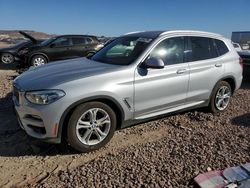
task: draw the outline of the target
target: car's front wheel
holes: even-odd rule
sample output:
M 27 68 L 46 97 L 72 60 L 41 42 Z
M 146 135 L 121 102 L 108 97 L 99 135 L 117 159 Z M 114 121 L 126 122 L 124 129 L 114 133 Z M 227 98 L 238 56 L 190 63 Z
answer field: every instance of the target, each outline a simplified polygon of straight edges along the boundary
M 69 121 L 67 132 L 67 136 L 69 144 L 75 149 L 81 152 L 89 152 L 100 148 L 107 144 L 113 136 L 114 132 L 115 132 L 116 128 L 117 121 L 115 112 L 107 105 L 103 103 L 99 102 L 88 102 L 77 107 L 73 113 Z
M 212 93 L 211 100 L 210 98 L 209 108 L 211 112 L 215 113 L 225 111 L 229 105 L 232 94 L 232 92 L 231 87 L 229 83 L 225 81 L 220 81 L 215 87 Z
M 1 61 L 5 64 L 10 64 L 14 62 L 14 56 L 10 53 L 3 53 L 1 56 Z
M 40 55 L 36 55 L 32 57 L 31 61 L 31 65 L 35 67 L 43 65 L 47 63 L 47 60 L 44 56 Z

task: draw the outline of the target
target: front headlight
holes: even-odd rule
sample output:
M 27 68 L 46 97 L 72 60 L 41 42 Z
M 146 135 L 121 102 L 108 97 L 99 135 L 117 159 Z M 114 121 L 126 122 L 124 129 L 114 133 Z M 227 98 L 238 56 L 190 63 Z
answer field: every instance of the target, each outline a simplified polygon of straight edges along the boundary
M 44 105 L 52 103 L 61 98 L 64 96 L 65 96 L 65 92 L 61 90 L 44 90 L 40 91 L 36 91 L 26 92 L 25 94 L 25 98 L 30 102 L 34 104 Z

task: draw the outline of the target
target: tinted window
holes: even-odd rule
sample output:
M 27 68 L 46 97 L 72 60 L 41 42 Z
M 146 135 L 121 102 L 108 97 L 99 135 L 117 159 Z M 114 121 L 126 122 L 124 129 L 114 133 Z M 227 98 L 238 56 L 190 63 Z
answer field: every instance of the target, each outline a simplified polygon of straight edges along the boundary
M 225 54 L 229 51 L 227 47 L 223 41 L 215 39 L 215 42 L 220 56 Z
M 85 43 L 85 38 L 81 37 L 74 37 L 76 38 L 72 38 L 72 41 L 74 45 L 84 45 Z
M 215 43 L 214 45 L 213 39 L 209 38 L 201 37 L 190 37 L 191 46 L 192 52 L 192 61 L 206 60 L 207 59 L 214 58 L 218 56 L 216 50 Z
M 69 46 L 70 44 L 70 40 L 71 39 L 62 37 L 60 38 L 59 38 L 52 43 L 57 47 L 65 46 Z
M 158 44 L 153 50 L 150 55 L 150 57 L 153 57 L 162 59 L 165 65 L 169 65 L 174 64 L 183 63 L 184 59 L 184 37 L 173 37 L 175 38 L 170 38 L 163 41 Z

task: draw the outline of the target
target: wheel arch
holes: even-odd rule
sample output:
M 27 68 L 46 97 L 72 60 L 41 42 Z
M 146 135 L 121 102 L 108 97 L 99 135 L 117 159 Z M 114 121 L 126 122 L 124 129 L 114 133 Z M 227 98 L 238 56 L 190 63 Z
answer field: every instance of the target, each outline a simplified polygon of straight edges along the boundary
M 235 90 L 236 86 L 236 82 L 234 77 L 232 76 L 227 76 L 223 77 L 214 84 L 216 85 L 214 85 L 212 90 L 210 94 L 209 101 L 210 101 L 214 90 L 216 86 L 219 82 L 224 81 L 228 82 L 231 87 L 232 93 L 233 94 Z
M 226 76 L 228 77 L 223 77 L 223 78 L 219 80 L 219 82 L 222 81 L 226 81 L 228 84 L 229 82 L 229 84 L 231 87 L 232 95 L 235 91 L 236 87 L 236 81 L 234 77 L 232 76 Z M 217 81 L 216 85 L 218 83 Z
M 98 51 L 94 50 L 90 50 L 88 51 L 87 51 L 86 55 L 87 53 L 86 57 L 87 56 L 92 53 L 94 54 Z
M 32 54 L 31 54 L 29 58 L 29 64 L 31 64 L 31 61 L 34 56 L 39 55 L 44 56 L 46 58 L 47 62 L 49 62 L 49 58 L 45 53 L 41 52 L 37 52 Z
M 99 102 L 101 102 L 108 105 L 108 106 L 112 108 L 112 109 L 115 113 L 117 117 L 117 128 L 115 129 L 120 129 L 124 120 L 124 111 L 120 104 L 114 99 L 112 97 L 108 96 L 93 96 L 95 97 L 91 97 L 80 100 L 70 105 L 63 113 L 63 114 L 60 119 L 59 124 L 58 137 L 60 137 L 62 143 L 64 137 L 65 138 L 66 138 L 67 132 L 67 126 L 70 118 L 72 114 L 76 108 L 78 106 L 85 103 L 94 101 Z

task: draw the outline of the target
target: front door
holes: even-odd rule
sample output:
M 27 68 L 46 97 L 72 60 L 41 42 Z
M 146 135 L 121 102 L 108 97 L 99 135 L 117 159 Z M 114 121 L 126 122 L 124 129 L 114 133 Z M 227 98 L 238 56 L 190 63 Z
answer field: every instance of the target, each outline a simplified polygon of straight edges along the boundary
M 147 69 L 139 67 L 137 69 L 135 72 L 135 96 L 134 100 L 135 110 L 135 119 L 142 119 L 161 114 L 172 108 L 177 108 L 182 105 L 185 105 L 188 88 L 189 78 L 189 68 L 188 63 L 185 63 L 184 44 L 185 44 L 184 37 L 175 37 L 171 38 L 168 38 L 160 42 L 152 51 L 149 56 L 149 58 L 152 57 L 163 59 L 165 66 L 163 69 Z

